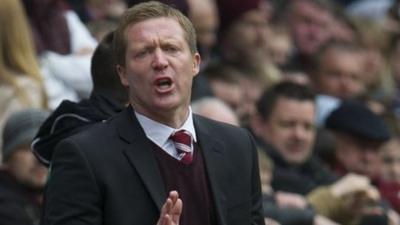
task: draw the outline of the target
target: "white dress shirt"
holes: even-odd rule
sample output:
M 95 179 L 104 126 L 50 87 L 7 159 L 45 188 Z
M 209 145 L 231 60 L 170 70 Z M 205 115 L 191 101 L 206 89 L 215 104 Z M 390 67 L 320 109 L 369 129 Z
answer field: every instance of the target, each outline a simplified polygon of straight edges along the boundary
M 189 114 L 186 120 L 182 126 L 177 129 L 170 127 L 166 125 L 153 120 L 149 118 L 144 115 L 134 111 L 137 118 L 145 133 L 148 138 L 163 150 L 174 158 L 179 159 L 179 156 L 177 152 L 173 142 L 169 137 L 175 132 L 179 130 L 185 130 L 191 134 L 192 138 L 192 145 L 191 149 L 192 153 L 194 150 L 193 146 L 193 142 L 197 142 L 196 133 L 194 127 L 192 112 L 191 108 L 189 106 Z

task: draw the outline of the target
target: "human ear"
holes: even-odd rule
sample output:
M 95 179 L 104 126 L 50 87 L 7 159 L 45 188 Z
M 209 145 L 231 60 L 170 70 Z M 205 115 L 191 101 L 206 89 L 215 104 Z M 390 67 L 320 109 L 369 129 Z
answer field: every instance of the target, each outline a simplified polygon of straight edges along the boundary
M 122 85 L 126 87 L 130 86 L 129 85 L 128 79 L 127 78 L 126 69 L 125 67 L 118 64 L 116 67 L 117 71 L 118 74 Z
M 193 57 L 193 76 L 195 76 L 199 73 L 200 69 L 201 58 L 199 53 L 195 53 Z

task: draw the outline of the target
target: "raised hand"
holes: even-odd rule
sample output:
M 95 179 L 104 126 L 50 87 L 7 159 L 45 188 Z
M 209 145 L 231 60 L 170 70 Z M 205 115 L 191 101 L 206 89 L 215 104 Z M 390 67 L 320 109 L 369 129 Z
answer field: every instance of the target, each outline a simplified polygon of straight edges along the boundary
M 159 219 L 157 223 L 157 225 L 179 225 L 179 221 L 182 211 L 183 203 L 181 199 L 179 199 L 179 195 L 177 191 L 171 191 L 167 199 L 161 209 L 161 211 Z

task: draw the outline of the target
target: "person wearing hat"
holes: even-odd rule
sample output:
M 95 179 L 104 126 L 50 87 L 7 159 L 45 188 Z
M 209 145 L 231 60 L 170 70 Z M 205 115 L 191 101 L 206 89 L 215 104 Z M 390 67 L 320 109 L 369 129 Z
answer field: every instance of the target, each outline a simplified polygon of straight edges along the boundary
M 339 181 L 328 187 L 321 187 L 315 190 L 308 196 L 308 200 L 313 207 L 317 212 L 342 224 L 376 225 L 399 224 L 400 218 L 398 214 L 383 202 L 376 186 L 379 181 L 380 163 L 380 147 L 391 137 L 388 128 L 382 118 L 373 113 L 368 107 L 359 102 L 351 101 L 345 101 L 328 116 L 324 126 L 333 134 L 335 145 L 334 154 L 336 161 L 333 168 L 338 175 L 342 177 Z
M 357 102 L 350 101 L 348 102 L 344 102 L 335 110 L 329 115 L 326 121 L 325 126 L 328 130 L 332 131 L 335 142 L 335 151 L 334 153 L 336 162 L 334 168 L 335 172 L 339 175 L 343 175 L 352 172 L 366 176 L 375 181 L 379 175 L 379 149 L 385 141 L 389 140 L 390 136 L 388 128 L 383 119 L 375 114 L 366 106 Z
M 17 112 L 11 115 L 7 121 L 3 130 L 2 158 L 3 162 L 0 169 L 0 224 L 26 225 L 39 224 L 42 192 L 47 178 L 47 169 L 39 163 L 30 149 L 31 142 L 43 121 L 47 118 L 48 112 L 37 109 L 29 109 Z

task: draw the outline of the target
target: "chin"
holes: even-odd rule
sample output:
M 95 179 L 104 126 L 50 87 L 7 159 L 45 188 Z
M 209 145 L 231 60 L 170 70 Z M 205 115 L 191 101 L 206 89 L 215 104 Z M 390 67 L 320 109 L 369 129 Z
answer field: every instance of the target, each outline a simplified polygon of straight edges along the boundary
M 301 164 L 305 162 L 307 160 L 308 156 L 306 156 L 303 154 L 301 155 L 294 155 L 294 156 L 292 155 L 291 161 L 298 163 L 296 164 Z
M 157 113 L 161 113 L 171 111 L 177 108 L 177 104 L 157 104 L 155 107 L 155 109 L 159 112 Z
M 164 101 L 156 102 L 155 105 L 157 109 L 162 110 L 168 111 L 176 109 L 183 105 L 182 101 L 174 99 L 169 99 L 168 101 Z

